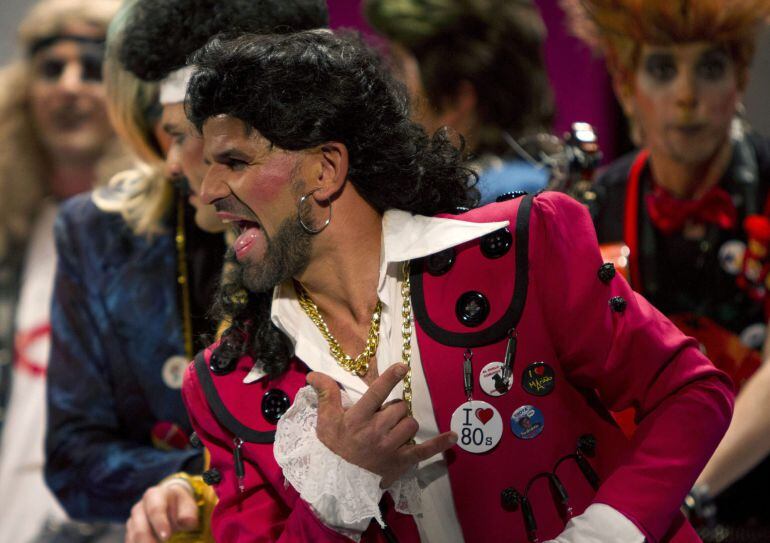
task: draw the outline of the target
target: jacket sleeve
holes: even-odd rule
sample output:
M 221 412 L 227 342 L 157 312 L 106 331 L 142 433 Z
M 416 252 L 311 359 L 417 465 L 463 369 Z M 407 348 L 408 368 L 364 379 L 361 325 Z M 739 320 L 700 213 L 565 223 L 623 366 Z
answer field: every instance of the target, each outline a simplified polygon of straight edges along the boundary
M 558 356 L 569 380 L 577 387 L 595 391 L 603 405 L 613 412 L 634 407 L 638 425 L 627 454 L 600 487 L 594 502 L 610 505 L 634 522 L 651 542 L 659 541 L 678 517 L 681 503 L 726 430 L 730 419 L 733 397 L 730 379 L 715 368 L 699 350 L 695 340 L 688 338 L 641 296 L 633 292 L 619 273 L 607 282 L 600 280 L 598 272 L 602 263 L 595 232 L 587 212 L 580 204 L 562 194 L 546 193 L 535 198 L 531 220 L 531 277 L 539 285 L 537 294 L 543 301 L 546 321 Z
M 141 498 L 144 491 L 171 473 L 186 470 L 195 470 L 195 465 L 202 465 L 202 456 L 199 450 L 163 451 L 152 446 L 149 439 L 144 444 L 126 438 L 126 417 L 119 417 L 108 361 L 109 325 L 98 293 L 87 287 L 99 282 L 93 271 L 99 267 L 88 261 L 89 254 L 78 241 L 75 223 L 81 207 L 65 206 L 56 223 L 55 234 L 58 259 L 51 313 L 52 341 L 48 372 L 48 419 L 45 474 L 46 482 L 71 517 L 83 520 L 104 520 L 122 522 L 128 518 L 132 505 Z
M 216 541 L 225 541 L 235 543 L 264 543 L 268 542 L 289 543 L 302 543 L 310 541 L 321 543 L 342 543 L 352 540 L 322 524 L 309 505 L 300 498 L 292 506 L 284 502 L 263 474 L 263 470 L 249 457 L 244 457 L 248 479 L 245 492 L 239 492 L 235 478 L 233 455 L 233 443 L 222 438 L 223 432 L 210 409 L 192 365 L 186 372 L 183 388 L 183 396 L 194 430 L 211 454 L 211 466 L 219 471 L 222 480 L 215 486 L 218 499 L 212 518 L 212 533 Z M 272 446 L 265 443 L 265 455 L 272 455 Z

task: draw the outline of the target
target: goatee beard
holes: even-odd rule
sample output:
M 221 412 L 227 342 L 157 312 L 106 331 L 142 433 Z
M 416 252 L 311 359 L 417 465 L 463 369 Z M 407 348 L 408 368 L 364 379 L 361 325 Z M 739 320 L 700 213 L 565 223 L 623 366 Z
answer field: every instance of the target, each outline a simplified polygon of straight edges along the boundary
M 312 235 L 307 233 L 301 226 L 296 217 L 285 219 L 274 236 L 268 239 L 267 246 L 263 260 L 257 263 L 246 261 L 240 263 L 241 275 L 241 282 L 247 289 L 253 292 L 267 292 L 286 280 L 303 272 L 309 263 L 312 243 Z

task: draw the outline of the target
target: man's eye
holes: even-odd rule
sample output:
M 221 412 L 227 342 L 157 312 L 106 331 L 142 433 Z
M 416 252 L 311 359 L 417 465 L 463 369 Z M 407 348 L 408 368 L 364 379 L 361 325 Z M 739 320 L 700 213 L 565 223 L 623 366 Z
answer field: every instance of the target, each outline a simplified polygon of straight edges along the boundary
M 667 56 L 653 55 L 648 57 L 644 65 L 644 70 L 650 77 L 659 82 L 667 82 L 672 80 L 676 76 L 677 70 L 674 60 Z
M 62 60 L 50 59 L 42 62 L 38 69 L 39 75 L 46 80 L 54 81 L 58 79 L 64 71 L 65 64 Z
M 85 55 L 81 59 L 82 73 L 81 80 L 88 82 L 100 82 L 102 79 L 102 58 L 97 56 Z
M 230 159 L 225 162 L 228 168 L 234 171 L 240 171 L 244 169 L 247 165 L 247 163 L 243 161 L 234 159 Z
M 706 80 L 713 81 L 723 78 L 727 71 L 728 60 L 724 58 L 713 58 L 711 59 L 705 59 L 698 64 L 697 68 L 697 72 L 699 76 Z

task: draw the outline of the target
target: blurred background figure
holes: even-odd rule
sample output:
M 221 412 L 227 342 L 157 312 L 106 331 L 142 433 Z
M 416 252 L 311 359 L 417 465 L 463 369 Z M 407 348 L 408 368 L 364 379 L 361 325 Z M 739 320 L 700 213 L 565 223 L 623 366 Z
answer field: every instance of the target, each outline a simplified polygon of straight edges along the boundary
M 687 505 L 705 524 L 700 532 L 705 541 L 770 541 L 770 501 L 767 496 L 770 462 L 766 457 L 770 450 L 770 363 L 760 367 L 770 313 L 770 198 L 770 141 L 752 131 L 740 112 L 758 34 L 770 13 L 769 0 L 668 0 L 564 0 L 565 8 L 571 13 L 573 30 L 606 58 L 618 98 L 631 124 L 633 139 L 641 148 L 617 160 L 599 177 L 595 189 L 597 200 L 595 221 L 600 243 L 622 245 L 632 285 L 687 333 L 697 338 L 716 365 L 730 373 L 740 390 L 730 430 L 688 498 Z M 709 503 L 716 497 L 716 509 Z
M 489 203 L 502 193 L 519 190 L 534 192 L 545 187 L 550 175 L 548 168 L 526 161 L 520 143 L 550 131 L 554 113 L 553 99 L 543 58 L 543 46 L 547 32 L 538 11 L 531 0 L 366 0 L 365 12 L 371 25 L 389 40 L 394 70 L 406 85 L 412 98 L 413 117 L 431 134 L 445 125 L 463 136 L 472 166 L 481 176 L 476 187 L 481 193 L 481 204 Z
M 116 0 L 43 0 L 31 10 L 20 26 L 19 35 L 24 57 L 0 70 L 0 243 L 0 407 L 1 443 L 0 448 L 0 542 L 27 543 L 46 530 L 85 535 L 99 529 L 68 524 L 64 513 L 45 486 L 42 473 L 45 420 L 45 384 L 50 336 L 49 306 L 56 262 L 53 239 L 53 223 L 59 202 L 103 182 L 128 163 L 112 131 L 105 108 L 101 68 L 107 24 L 120 3 Z
M 207 168 L 203 158 L 202 139 L 184 113 L 186 59 L 215 34 L 318 28 L 327 24 L 324 0 L 126 0 L 110 27 L 107 42 L 106 77 L 108 106 L 118 133 L 144 161 L 144 167 L 117 175 L 107 188 L 73 198 L 62 208 L 55 229 L 59 261 L 52 308 L 53 343 L 50 360 L 46 480 L 69 513 L 77 519 L 126 521 L 143 495 L 156 506 L 163 491 L 170 490 L 178 509 L 160 507 L 172 516 L 167 526 L 153 530 L 145 516 L 138 516 L 143 524 L 129 524 L 128 541 L 134 541 L 136 529 L 142 532 L 139 541 L 153 540 L 180 530 L 184 542 L 205 539 L 207 515 L 202 503 L 209 487 L 203 483 L 204 453 L 192 435 L 180 392 L 183 373 L 195 353 L 208 343 L 216 325 L 207 318 L 224 260 L 223 226 L 211 206 L 201 204 L 198 192 Z

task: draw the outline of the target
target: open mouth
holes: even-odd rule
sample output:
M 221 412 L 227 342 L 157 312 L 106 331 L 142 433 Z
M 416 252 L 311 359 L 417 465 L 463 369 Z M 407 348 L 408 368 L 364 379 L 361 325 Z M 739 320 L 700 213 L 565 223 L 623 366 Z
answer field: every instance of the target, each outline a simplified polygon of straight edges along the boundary
M 264 232 L 259 222 L 242 219 L 228 218 L 222 218 L 222 221 L 230 227 L 236 236 L 236 240 L 233 244 L 237 260 L 242 260 L 246 257 L 255 243 L 264 239 Z

